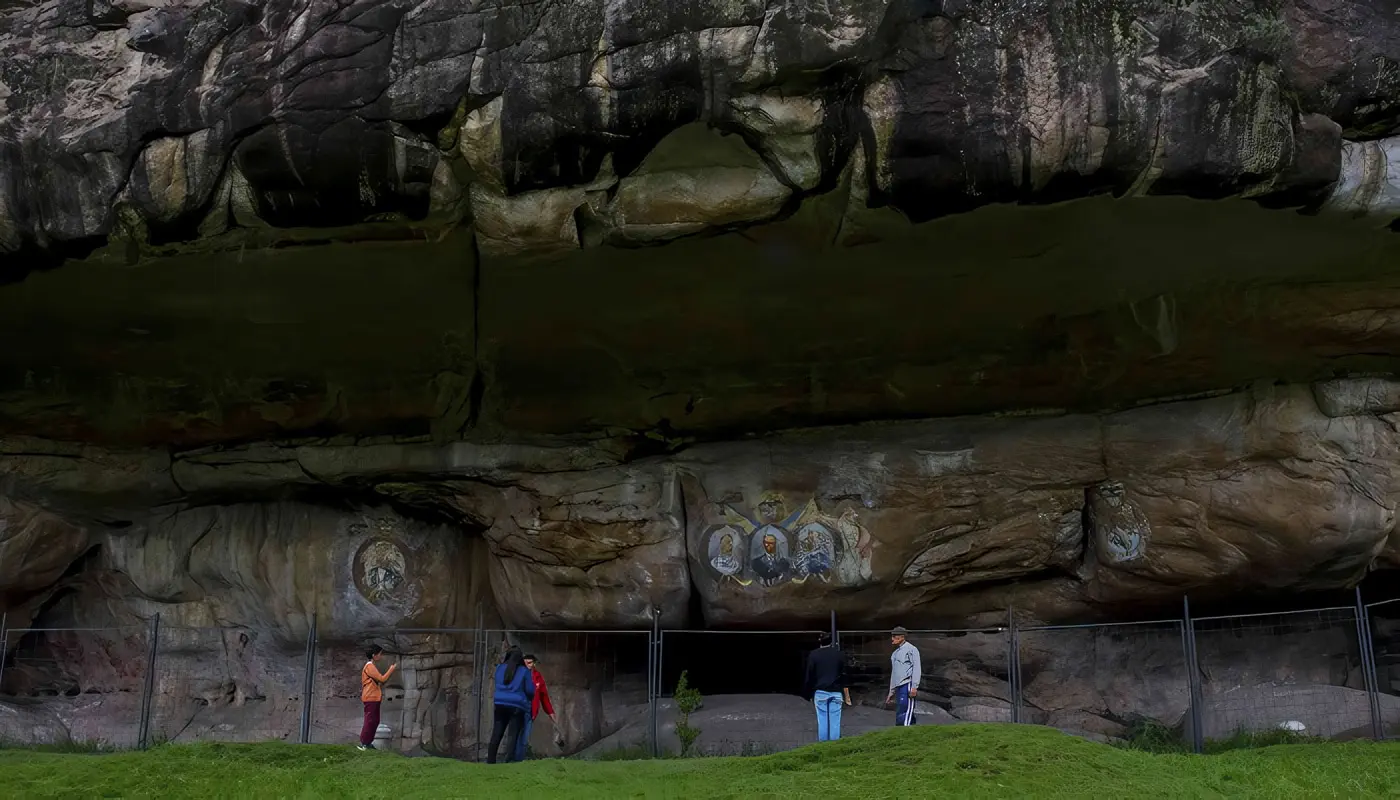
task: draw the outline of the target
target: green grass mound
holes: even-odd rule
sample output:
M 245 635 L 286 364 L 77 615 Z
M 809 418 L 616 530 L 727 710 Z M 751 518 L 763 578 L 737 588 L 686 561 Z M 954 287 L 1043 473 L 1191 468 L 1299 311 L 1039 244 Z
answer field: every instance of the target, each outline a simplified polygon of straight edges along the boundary
M 1154 754 L 1095 744 L 1045 728 L 1007 725 L 967 725 L 894 729 L 764 757 L 605 762 L 554 760 L 491 766 L 428 758 L 412 759 L 333 746 L 195 744 L 164 746 L 145 753 L 94 755 L 0 750 L 0 775 L 8 797 L 160 797 L 165 798 L 278 797 L 454 798 L 461 797 L 752 797 L 881 798 L 901 796 L 1002 797 L 1400 797 L 1400 745 L 1365 742 L 1283 745 L 1204 756 Z

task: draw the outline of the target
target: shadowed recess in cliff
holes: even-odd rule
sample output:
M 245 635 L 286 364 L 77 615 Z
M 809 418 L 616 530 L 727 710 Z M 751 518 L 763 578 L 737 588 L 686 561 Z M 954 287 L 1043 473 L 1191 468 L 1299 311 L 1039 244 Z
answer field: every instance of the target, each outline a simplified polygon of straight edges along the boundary
M 157 260 L 127 269 L 78 262 L 0 289 L 0 332 L 29 344 L 0 356 L 0 431 L 59 439 L 184 446 L 334 434 L 493 438 L 536 435 L 599 436 L 625 429 L 677 443 L 799 426 L 1033 409 L 1097 410 L 1149 399 L 1228 389 L 1258 379 L 1308 380 L 1351 372 L 1394 372 L 1396 351 L 1375 309 L 1398 290 L 1388 267 L 1400 254 L 1395 238 L 1359 222 L 1165 198 L 1123 201 L 1102 199 L 1045 207 L 993 207 L 892 233 L 882 242 L 848 250 L 828 244 L 834 220 L 815 205 L 786 220 L 726 236 L 689 238 L 658 249 L 598 248 L 548 262 L 476 257 L 467 235 L 432 243 L 335 245 Z

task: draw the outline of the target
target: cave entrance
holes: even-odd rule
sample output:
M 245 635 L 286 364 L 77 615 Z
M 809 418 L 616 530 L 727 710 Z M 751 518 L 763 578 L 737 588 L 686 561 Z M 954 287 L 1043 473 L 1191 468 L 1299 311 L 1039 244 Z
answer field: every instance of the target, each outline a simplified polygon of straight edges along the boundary
M 818 646 L 819 631 L 706 631 L 665 631 L 662 636 L 661 669 L 661 695 L 672 696 L 682 671 L 686 672 L 689 684 L 706 696 L 732 694 L 779 694 L 802 695 L 807 655 Z

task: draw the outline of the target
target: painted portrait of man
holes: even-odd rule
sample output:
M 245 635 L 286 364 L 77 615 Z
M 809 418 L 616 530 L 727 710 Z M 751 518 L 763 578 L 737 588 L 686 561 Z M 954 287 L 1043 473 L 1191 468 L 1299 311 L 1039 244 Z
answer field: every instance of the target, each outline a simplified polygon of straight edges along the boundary
M 790 576 L 792 570 L 791 563 L 787 557 L 785 540 L 778 531 L 770 526 L 760 531 L 759 540 L 762 550 L 752 561 L 751 567 L 752 572 L 763 586 L 770 587 L 782 582 Z

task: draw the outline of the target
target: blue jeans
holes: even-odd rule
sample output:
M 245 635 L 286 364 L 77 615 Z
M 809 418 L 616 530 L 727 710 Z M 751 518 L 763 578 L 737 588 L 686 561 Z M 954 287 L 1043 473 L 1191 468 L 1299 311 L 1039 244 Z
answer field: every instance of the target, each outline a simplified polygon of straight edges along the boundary
M 526 712 L 524 716 L 524 723 L 518 739 L 516 745 L 514 761 L 519 762 L 525 760 L 533 719 L 530 712 Z
M 825 741 L 840 739 L 840 730 L 843 700 L 842 694 L 838 692 L 824 691 L 815 691 L 814 696 L 814 703 L 817 715 L 818 741 Z
M 915 724 L 915 702 L 909 695 L 909 684 L 898 686 L 895 692 L 896 702 L 896 726 L 906 726 Z

